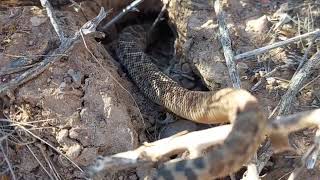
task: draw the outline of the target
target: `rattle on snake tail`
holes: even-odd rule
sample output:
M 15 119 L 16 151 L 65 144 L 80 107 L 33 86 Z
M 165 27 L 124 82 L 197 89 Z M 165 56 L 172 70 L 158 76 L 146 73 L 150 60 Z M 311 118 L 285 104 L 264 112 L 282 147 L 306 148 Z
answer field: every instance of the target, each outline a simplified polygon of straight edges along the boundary
M 152 63 L 151 57 L 145 53 L 146 45 L 146 28 L 137 24 L 126 28 L 120 33 L 116 52 L 121 64 L 125 67 L 129 75 L 138 87 L 142 93 L 156 103 L 164 107 L 170 111 L 182 117 L 195 122 L 209 124 L 214 124 L 228 122 L 233 123 L 233 129 L 223 143 L 202 157 L 180 161 L 172 163 L 167 163 L 156 172 L 156 179 L 210 179 L 225 176 L 240 169 L 244 164 L 250 160 L 251 155 L 255 153 L 259 145 L 264 138 L 264 131 L 266 124 L 266 119 L 263 114 L 255 97 L 245 90 L 239 89 L 226 88 L 214 93 L 210 91 L 192 91 L 184 88 L 158 69 L 156 65 Z

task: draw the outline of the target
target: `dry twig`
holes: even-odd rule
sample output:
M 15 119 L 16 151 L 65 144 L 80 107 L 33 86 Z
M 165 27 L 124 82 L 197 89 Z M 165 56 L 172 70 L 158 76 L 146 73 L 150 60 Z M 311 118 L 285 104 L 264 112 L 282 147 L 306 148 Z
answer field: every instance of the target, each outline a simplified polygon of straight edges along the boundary
M 111 172 L 137 167 L 143 164 L 153 165 L 158 161 L 164 160 L 173 155 L 180 154 L 186 151 L 190 152 L 190 158 L 198 157 L 201 153 L 209 147 L 222 142 L 227 137 L 231 130 L 232 125 L 224 125 L 222 126 L 216 127 L 200 131 L 193 132 L 179 136 L 175 136 L 163 139 L 147 144 L 145 144 L 135 150 L 116 154 L 116 155 L 99 158 L 96 163 L 89 168 L 89 174 L 92 176 L 102 171 L 106 171 Z M 276 133 L 286 135 L 290 132 L 296 131 L 309 126 L 320 125 L 319 117 L 320 115 L 320 109 L 317 110 L 302 112 L 292 115 L 278 118 L 271 122 L 266 130 L 269 134 Z M 191 144 L 187 142 L 194 142 Z
M 296 76 L 293 76 L 291 80 L 287 91 L 285 95 L 283 96 L 282 96 L 279 107 L 278 115 L 287 114 L 288 114 L 295 99 L 296 95 L 300 89 L 303 85 L 303 83 L 309 76 L 313 71 L 312 70 L 319 61 L 320 59 L 320 51 L 319 51 L 311 57 L 295 75 Z
M 187 149 L 189 152 L 191 157 L 196 157 L 200 155 L 202 151 L 211 146 L 215 144 L 220 143 L 225 139 L 231 130 L 232 126 L 230 125 L 226 125 L 198 131 L 182 135 L 177 135 L 150 143 L 146 143 L 137 149 L 136 150 L 120 153 L 109 157 L 105 157 L 101 159 L 97 160 L 96 164 L 90 167 L 89 173 L 93 175 L 103 170 L 109 171 L 120 170 L 125 168 L 129 168 L 136 167 L 147 162 L 151 165 L 160 160 L 164 159 L 168 156 L 185 152 Z M 195 142 L 193 143 L 187 143 L 189 142 Z M 211 137 L 213 138 L 206 138 Z
M 16 180 L 16 176 L 15 175 L 11 164 L 9 160 L 9 159 L 5 153 L 2 143 L 0 143 L 0 150 L 2 153 L 2 155 L 7 164 L 11 174 L 12 175 L 12 179 L 15 180 Z
M 101 29 L 105 31 L 106 30 L 111 26 L 117 21 L 123 17 L 125 15 L 131 11 L 135 8 L 144 1 L 142 0 L 136 0 L 132 2 L 132 3 L 122 10 L 122 12 L 120 13 L 105 25 L 101 28 Z
M 47 13 L 47 15 L 49 18 L 52 25 L 58 36 L 61 42 L 62 41 L 66 38 L 65 37 L 64 34 L 60 27 L 59 27 L 57 19 L 55 15 L 52 7 L 48 0 L 40 0 L 42 6 L 46 9 Z
M 278 115 L 287 114 L 291 108 L 293 103 L 296 96 L 296 95 L 303 85 L 303 83 L 311 73 L 311 68 L 312 68 L 319 62 L 320 58 L 320 52 L 318 52 L 310 58 L 292 78 L 288 88 L 288 90 L 284 96 L 281 99 L 278 106 L 274 109 L 278 109 Z M 269 153 L 269 157 L 265 157 L 263 160 L 265 161 L 259 161 L 259 164 L 265 164 L 269 160 L 273 153 Z M 270 148 L 266 151 L 270 151 L 271 148 Z M 288 128 L 286 125 L 284 129 Z M 294 171 L 295 174 L 298 171 Z M 307 158 L 305 159 L 309 159 L 311 158 Z M 260 165 L 261 166 L 263 167 L 264 166 Z
M 26 146 L 28 150 L 29 150 L 32 155 L 36 160 L 40 166 L 45 172 L 49 177 L 51 180 L 55 180 L 54 179 L 52 176 L 47 170 L 41 162 L 36 155 L 32 150 L 30 146 L 27 144 Z
M 245 60 L 247 58 L 261 54 L 271 50 L 275 48 L 281 47 L 294 42 L 307 38 L 314 37 L 319 37 L 320 35 L 320 30 L 315 30 L 315 31 L 307 33 L 291 38 L 284 41 L 277 42 L 267 46 L 263 47 L 247 52 L 237 55 L 233 58 L 237 61 Z
M 238 69 L 237 71 L 233 50 L 232 52 L 231 41 L 228 29 L 226 25 L 224 16 L 224 12 L 222 9 L 220 2 L 220 0 L 216 0 L 214 3 L 214 7 L 217 18 L 217 19 L 219 26 L 220 37 L 220 41 L 223 47 L 225 59 L 226 59 L 226 63 L 229 71 L 229 75 L 234 88 L 240 88 L 241 86 L 240 78 L 239 76 Z

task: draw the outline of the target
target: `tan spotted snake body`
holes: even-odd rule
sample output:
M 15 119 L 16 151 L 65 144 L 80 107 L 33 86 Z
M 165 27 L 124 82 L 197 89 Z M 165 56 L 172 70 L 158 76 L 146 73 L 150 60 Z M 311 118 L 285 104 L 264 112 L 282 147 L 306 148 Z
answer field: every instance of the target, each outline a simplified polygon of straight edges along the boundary
M 263 134 L 266 124 L 266 119 L 263 114 L 255 97 L 245 90 L 228 88 L 220 90 L 216 93 L 208 91 L 191 91 L 182 87 L 158 69 L 156 65 L 152 63 L 151 57 L 145 53 L 146 45 L 146 29 L 143 26 L 137 25 L 127 27 L 120 33 L 118 42 L 117 55 L 131 78 L 139 88 L 142 93 L 156 103 L 182 117 L 198 123 L 215 124 L 225 122 L 231 122 L 233 125 L 233 129 L 224 142 L 205 155 L 195 159 L 189 159 L 167 164 L 157 170 L 155 179 L 164 179 L 168 180 L 185 179 L 211 179 L 225 176 L 240 169 L 244 164 L 250 160 L 251 156 L 257 149 L 261 141 L 264 139 Z

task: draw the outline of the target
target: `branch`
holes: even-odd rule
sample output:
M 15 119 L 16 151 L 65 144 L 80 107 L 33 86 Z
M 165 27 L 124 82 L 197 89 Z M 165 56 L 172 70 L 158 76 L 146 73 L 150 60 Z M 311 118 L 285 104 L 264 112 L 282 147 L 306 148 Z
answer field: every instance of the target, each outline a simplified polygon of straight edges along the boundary
M 63 31 L 62 31 L 57 22 L 57 19 L 54 13 L 53 8 L 49 2 L 48 0 L 40 0 L 42 6 L 46 9 L 47 13 L 48 18 L 49 16 L 50 21 L 60 40 L 61 41 L 63 41 L 65 39 Z
M 230 132 L 232 127 L 231 125 L 225 125 L 200 131 L 193 132 L 183 135 L 175 135 L 171 137 L 163 139 L 150 143 L 143 145 L 135 150 L 121 153 L 111 156 L 103 157 L 102 159 L 98 159 L 96 163 L 89 167 L 89 174 L 92 176 L 102 171 L 117 171 L 129 168 L 137 167 L 143 163 L 147 162 L 151 165 L 155 165 L 156 161 L 163 160 L 172 155 L 182 153 L 186 151 L 189 151 L 191 157 L 198 157 L 202 151 L 209 147 L 222 142 L 227 136 Z
M 134 1 L 129 5 L 125 8 L 117 15 L 110 21 L 100 29 L 104 31 L 106 30 L 117 21 L 123 17 L 125 15 L 131 11 L 135 8 L 144 1 L 142 0 L 136 0 Z
M 303 82 L 307 79 L 312 72 L 312 68 L 316 67 L 316 64 L 319 62 L 320 58 L 320 51 L 319 51 L 311 57 L 303 66 L 292 78 L 289 85 L 288 89 L 285 95 L 283 96 L 282 96 L 279 107 L 278 115 L 283 114 L 288 114 L 288 113 L 290 110 L 297 93 L 303 86 Z
M 230 38 L 228 29 L 225 22 L 224 13 L 220 4 L 220 0 L 216 0 L 214 3 L 214 8 L 216 13 L 217 19 L 219 26 L 220 37 L 220 41 L 223 47 L 225 59 L 226 59 L 226 63 L 229 71 L 229 75 L 234 88 L 240 88 L 241 86 L 240 78 L 239 75 L 238 71 L 236 67 L 236 64 L 234 60 L 234 54 L 231 47 L 231 40 Z
M 284 46 L 291 43 L 304 39 L 311 37 L 319 37 L 320 35 L 320 30 L 318 30 L 311 32 L 307 33 L 291 38 L 284 41 L 277 42 L 267 46 L 263 47 L 247 52 L 237 55 L 233 58 L 237 61 L 241 61 L 246 59 L 247 58 L 261 54 L 271 50 L 272 49 Z
M 134 150 L 100 158 L 94 164 L 89 167 L 89 175 L 93 176 L 103 171 L 113 172 L 130 168 L 134 168 L 143 165 L 154 166 L 156 162 L 165 160 L 174 155 L 181 154 L 187 150 L 190 154 L 189 158 L 195 158 L 200 156 L 204 151 L 210 147 L 223 142 L 231 131 L 232 125 L 224 125 L 221 126 L 199 131 L 192 132 L 182 135 L 175 135 L 171 137 L 159 140 L 152 143 L 145 144 Z M 269 123 L 268 127 L 266 131 L 271 134 L 278 133 L 285 135 L 291 132 L 315 125 L 320 125 L 320 109 L 310 111 L 302 112 L 292 115 L 284 117 L 280 117 Z
M 278 106 L 275 108 L 274 113 L 279 106 L 278 115 L 287 114 L 290 110 L 296 96 L 298 92 L 302 87 L 304 82 L 312 72 L 311 69 L 319 62 L 320 56 L 320 52 L 318 52 L 312 56 L 295 74 L 292 78 L 289 85 L 288 89 L 286 93 L 281 99 Z M 272 155 L 272 153 L 268 153 L 263 159 L 263 161 L 259 161 L 259 165 L 257 165 L 263 167 L 270 158 Z M 287 142 L 280 141 L 279 143 L 274 143 L 279 149 L 286 148 L 286 146 L 289 146 Z M 270 152 L 271 150 L 271 146 L 268 150 L 267 148 L 266 151 Z M 280 137 L 276 136 L 277 137 L 272 139 L 274 140 Z M 306 158 L 307 160 L 311 158 Z M 319 29 L 317 32 L 319 33 Z
M 287 134 L 293 132 L 306 128 L 311 126 L 320 125 L 320 109 L 314 109 L 316 110 L 307 111 L 294 114 L 283 117 L 279 117 L 274 120 L 270 123 L 269 124 L 268 128 L 270 132 L 275 133 Z

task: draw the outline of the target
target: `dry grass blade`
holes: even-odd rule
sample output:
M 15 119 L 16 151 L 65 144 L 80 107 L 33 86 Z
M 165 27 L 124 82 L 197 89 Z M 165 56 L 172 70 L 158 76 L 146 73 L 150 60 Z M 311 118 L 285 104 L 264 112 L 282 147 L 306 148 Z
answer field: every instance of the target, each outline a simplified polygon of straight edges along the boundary
M 5 153 L 2 143 L 0 143 L 0 148 L 4 158 L 7 164 L 9 169 L 12 176 L 12 179 L 15 180 L 16 180 L 16 176 L 15 175 L 11 164 L 6 154 Z
M 30 147 L 31 146 L 27 145 L 26 146 L 30 152 L 39 164 L 41 167 L 50 178 L 51 180 L 55 180 L 54 179 L 52 176 L 47 170 L 41 162 L 37 157 Z
M 39 148 L 41 152 L 41 153 L 43 156 L 48 165 L 53 173 L 53 174 L 55 178 L 55 179 L 60 180 L 61 180 L 61 177 L 58 172 L 54 166 L 51 162 L 49 158 L 47 156 L 42 147 L 40 146 Z
M 273 44 L 250 51 L 237 55 L 233 58 L 237 61 L 245 60 L 247 58 L 261 54 L 271 50 L 275 48 L 281 47 L 294 42 L 299 41 L 302 39 L 308 38 L 311 37 L 319 37 L 320 31 L 320 30 L 317 30 L 310 32 L 294 37 L 287 40 L 274 43 Z
M 82 172 L 84 172 L 80 167 L 67 156 L 61 152 L 56 148 L 52 145 L 43 139 L 36 135 L 32 132 L 24 127 L 20 125 L 17 125 L 18 127 L 31 135 L 43 143 L 47 145 L 55 151 L 60 154 L 64 157 L 70 162 L 79 170 Z

